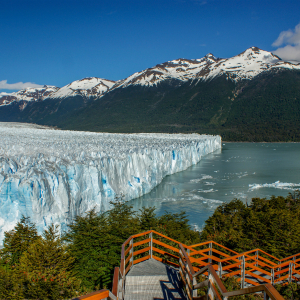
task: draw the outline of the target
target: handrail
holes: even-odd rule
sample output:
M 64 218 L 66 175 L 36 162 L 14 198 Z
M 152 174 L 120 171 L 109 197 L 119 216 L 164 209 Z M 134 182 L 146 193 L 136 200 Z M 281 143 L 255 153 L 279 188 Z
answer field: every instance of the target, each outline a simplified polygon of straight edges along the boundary
M 125 285 L 126 275 L 134 265 L 151 258 L 178 268 L 182 280 L 185 286 L 188 299 L 193 300 L 197 295 L 197 289 L 207 286 L 211 298 L 225 299 L 228 297 L 257 292 L 263 292 L 272 299 L 281 300 L 283 299 L 273 287 L 272 284 L 285 282 L 295 280 L 295 274 L 300 275 L 300 253 L 281 259 L 279 259 L 259 249 L 255 249 L 241 253 L 238 253 L 213 241 L 209 241 L 189 246 L 181 243 L 158 232 L 153 230 L 149 230 L 131 236 L 124 242 L 121 248 L 121 256 L 120 267 L 115 267 L 113 281 L 112 292 L 105 290 L 98 291 L 72 300 L 79 300 L 83 299 L 92 300 L 108 299 L 117 300 L 123 300 L 125 297 Z M 220 278 L 224 276 L 229 277 L 236 276 L 241 283 L 241 288 L 239 291 L 227 292 Z M 201 283 L 197 283 L 197 276 L 204 274 L 208 279 Z M 253 286 L 244 288 L 245 282 Z M 200 247 L 205 247 L 207 248 L 195 249 Z
M 81 300 L 85 299 L 86 300 L 97 300 L 106 299 L 113 300 L 117 300 L 117 299 L 110 291 L 106 289 L 104 289 L 90 293 L 86 295 L 71 299 L 74 300 Z
M 273 300 L 285 300 L 270 283 L 262 285 L 246 288 L 235 291 L 228 292 L 224 285 L 215 271 L 211 264 L 206 266 L 196 273 L 191 271 L 188 275 L 194 278 L 208 271 L 208 278 L 205 282 L 197 283 L 193 284 L 192 290 L 198 289 L 207 286 L 208 288 L 208 294 L 212 300 L 215 296 L 219 299 L 225 299 L 229 297 L 259 292 L 264 292 L 270 298 Z M 186 261 L 186 263 L 189 267 L 191 264 L 189 258 L 183 247 L 182 248 L 180 244 L 180 248 L 182 255 Z M 188 291 L 188 295 L 190 300 L 196 299 L 195 297 L 191 297 L 191 291 Z M 214 285 L 218 287 L 222 297 L 221 298 L 217 290 Z M 193 296 L 198 296 L 196 295 L 193 294 Z

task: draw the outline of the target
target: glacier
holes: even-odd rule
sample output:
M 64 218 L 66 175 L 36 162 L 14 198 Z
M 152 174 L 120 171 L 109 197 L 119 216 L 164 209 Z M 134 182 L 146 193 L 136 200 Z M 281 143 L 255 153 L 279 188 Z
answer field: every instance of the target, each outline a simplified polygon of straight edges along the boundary
M 124 200 L 131 200 L 149 192 L 162 181 L 165 176 L 184 170 L 200 161 L 203 156 L 221 148 L 221 137 L 217 136 L 193 134 L 158 134 L 154 133 L 124 134 L 65 131 L 32 124 L 12 123 L 6 123 L 0 122 L 0 241 L 4 239 L 4 232 L 11 230 L 23 215 L 30 217 L 31 221 L 35 223 L 39 232 L 51 223 L 60 225 L 62 231 L 67 230 L 67 224 L 72 221 L 74 217 L 94 208 L 98 211 L 107 211 L 110 207 L 110 201 L 117 196 L 124 195 Z

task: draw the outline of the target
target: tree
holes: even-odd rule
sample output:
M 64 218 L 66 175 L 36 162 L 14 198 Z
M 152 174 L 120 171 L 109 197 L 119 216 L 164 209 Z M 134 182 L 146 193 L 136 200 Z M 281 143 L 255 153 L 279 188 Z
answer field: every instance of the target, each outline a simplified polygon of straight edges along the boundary
M 5 237 L 3 242 L 3 246 L 4 246 L 1 250 L 0 254 L 3 260 L 10 266 L 14 266 L 18 264 L 19 260 L 22 255 L 30 246 L 41 237 L 37 234 L 37 230 L 34 224 L 30 222 L 30 218 L 22 216 L 21 220 L 17 224 L 13 230 L 4 233 Z
M 111 242 L 113 239 L 105 214 L 97 214 L 94 209 L 85 214 L 84 216 L 78 216 L 74 219 L 73 223 L 69 225 L 69 229 L 64 238 L 68 245 L 68 250 L 75 259 L 74 264 L 74 270 L 82 282 L 81 287 L 89 291 L 98 289 L 109 286 L 111 279 L 111 274 L 114 266 L 119 265 L 119 257 L 116 253 L 116 249 L 111 246 Z
M 43 232 L 43 238 L 38 239 L 30 245 L 27 251 L 24 251 L 20 259 L 20 264 L 19 269 L 25 273 L 27 277 L 25 294 L 27 298 L 44 300 L 65 299 L 76 295 L 76 291 L 79 289 L 80 281 L 75 277 L 72 269 L 74 260 L 66 250 L 66 248 L 59 236 L 57 228 L 58 226 L 51 225 Z

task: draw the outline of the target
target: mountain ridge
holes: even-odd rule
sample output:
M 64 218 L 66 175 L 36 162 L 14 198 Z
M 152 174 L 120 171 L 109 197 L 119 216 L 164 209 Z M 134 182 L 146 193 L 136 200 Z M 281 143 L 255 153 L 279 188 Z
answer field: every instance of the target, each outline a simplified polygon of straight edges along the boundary
M 54 91 L 38 101 L 14 101 L 8 105 L 0 105 L 0 121 L 26 122 L 54 126 L 64 129 L 123 133 L 146 132 L 185 133 L 192 132 L 221 135 L 225 141 L 300 141 L 300 91 L 300 64 L 285 62 L 272 53 L 252 47 L 232 58 L 226 59 L 215 58 L 211 53 L 200 59 L 195 60 L 179 59 L 163 63 L 134 74 L 122 80 L 115 82 L 94 77 L 82 79 Z
M 165 62 L 139 72 L 137 72 L 124 79 L 116 81 L 95 77 L 89 77 L 74 81 L 60 88 L 46 85 L 42 88 L 29 88 L 13 93 L 0 93 L 0 105 L 8 105 L 15 101 L 33 101 L 49 99 L 64 98 L 72 96 L 80 95 L 87 98 L 101 98 L 105 94 L 117 88 L 133 85 L 151 86 L 156 85 L 163 81 L 175 79 L 184 82 L 191 80 L 209 80 L 218 76 L 226 75 L 230 79 L 236 81 L 253 78 L 261 73 L 275 68 L 294 69 L 300 70 L 300 63 L 297 64 L 283 61 L 278 56 L 257 47 L 250 47 L 241 53 L 230 58 L 216 58 L 213 54 L 209 53 L 200 59 L 187 59 L 181 58 L 174 60 Z

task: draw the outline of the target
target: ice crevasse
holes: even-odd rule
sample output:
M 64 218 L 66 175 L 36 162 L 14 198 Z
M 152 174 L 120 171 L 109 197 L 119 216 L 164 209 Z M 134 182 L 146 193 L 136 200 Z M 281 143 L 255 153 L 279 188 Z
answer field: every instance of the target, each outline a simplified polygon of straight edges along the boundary
M 56 130 L 45 127 L 30 124 L 10 123 L 0 123 L 0 241 L 4 236 L 4 232 L 13 228 L 22 215 L 30 217 L 40 232 L 47 226 L 52 223 L 61 225 L 60 229 L 65 230 L 68 223 L 76 216 L 94 208 L 98 211 L 105 211 L 109 209 L 109 202 L 119 195 L 123 194 L 126 200 L 134 199 L 148 192 L 160 183 L 165 176 L 184 170 L 200 161 L 202 156 L 221 148 L 221 136 L 190 134 L 115 134 Z

